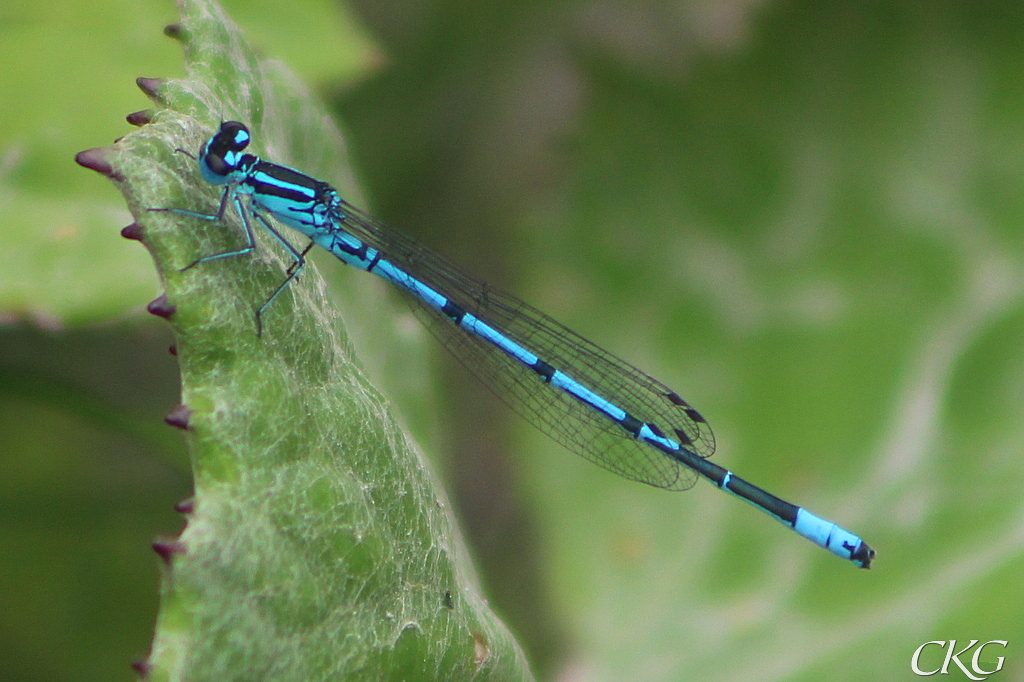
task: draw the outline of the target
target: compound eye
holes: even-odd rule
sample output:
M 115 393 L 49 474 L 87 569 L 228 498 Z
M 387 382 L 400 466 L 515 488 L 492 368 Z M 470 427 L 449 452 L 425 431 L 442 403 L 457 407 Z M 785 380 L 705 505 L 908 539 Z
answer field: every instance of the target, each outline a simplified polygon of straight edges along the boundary
M 213 154 L 205 156 L 205 163 L 211 172 L 219 176 L 227 176 L 231 170 L 223 156 Z
M 224 140 L 228 148 L 234 151 L 241 151 L 248 145 L 251 139 L 250 133 L 245 125 L 237 121 L 223 122 L 218 136 Z

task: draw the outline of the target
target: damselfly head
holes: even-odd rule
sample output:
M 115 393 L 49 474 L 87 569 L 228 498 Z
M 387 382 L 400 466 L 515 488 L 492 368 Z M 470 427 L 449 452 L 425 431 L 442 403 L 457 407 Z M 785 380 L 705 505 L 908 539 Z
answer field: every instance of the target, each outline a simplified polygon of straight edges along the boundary
M 252 139 L 247 127 L 242 123 L 235 121 L 228 121 L 221 124 L 219 131 L 204 144 L 200 152 L 200 169 L 205 179 L 212 184 L 223 184 L 231 182 L 237 182 L 239 178 L 233 178 L 232 174 L 239 170 L 245 157 L 242 153 Z
M 220 141 L 228 149 L 235 151 L 241 151 L 247 147 L 251 139 L 251 136 L 248 129 L 243 123 L 236 121 L 228 121 L 222 123 L 218 132 L 213 138 Z

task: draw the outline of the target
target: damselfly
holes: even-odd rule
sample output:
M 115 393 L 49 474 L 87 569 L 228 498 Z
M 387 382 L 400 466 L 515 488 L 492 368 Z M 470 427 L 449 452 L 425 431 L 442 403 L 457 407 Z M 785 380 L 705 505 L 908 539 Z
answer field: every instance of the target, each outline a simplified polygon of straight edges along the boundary
M 673 390 L 509 294 L 494 289 L 398 231 L 388 227 L 345 202 L 333 187 L 291 168 L 271 163 L 244 152 L 252 139 L 245 124 L 229 120 L 202 147 L 196 159 L 203 179 L 224 189 L 217 213 L 207 214 L 175 208 L 150 208 L 205 220 L 222 220 L 230 203 L 244 225 L 246 242 L 242 248 L 199 258 L 183 269 L 216 260 L 251 253 L 256 247 L 250 215 L 280 242 L 293 260 L 286 277 L 255 312 L 257 335 L 263 331 L 263 314 L 302 269 L 311 246 L 319 245 L 347 264 L 375 274 L 405 290 L 430 317 L 433 331 L 470 371 L 543 432 L 572 451 L 624 477 L 661 488 L 679 490 L 690 488 L 699 476 L 750 503 L 813 542 L 860 567 L 868 568 L 875 552 L 857 536 L 759 488 L 706 459 L 715 450 L 714 437 L 705 419 Z M 271 218 L 304 234 L 311 242 L 300 252 L 277 230 Z

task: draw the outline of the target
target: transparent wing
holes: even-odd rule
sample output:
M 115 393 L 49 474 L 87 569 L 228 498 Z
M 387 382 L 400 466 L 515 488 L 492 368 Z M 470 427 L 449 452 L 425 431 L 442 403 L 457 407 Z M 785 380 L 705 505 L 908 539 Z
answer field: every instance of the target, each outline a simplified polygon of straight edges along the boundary
M 381 223 L 343 202 L 346 213 L 342 220 L 346 229 L 395 264 L 581 384 L 701 456 L 711 456 L 715 446 L 712 431 L 699 413 L 667 386 L 601 348 L 516 297 L 489 286 L 407 236 Z M 542 380 L 540 376 L 487 341 L 452 323 L 449 318 L 410 295 L 417 313 L 446 349 L 514 410 L 571 451 L 626 478 L 662 488 L 680 490 L 692 487 L 697 475 L 660 450 L 634 439 L 617 423 Z

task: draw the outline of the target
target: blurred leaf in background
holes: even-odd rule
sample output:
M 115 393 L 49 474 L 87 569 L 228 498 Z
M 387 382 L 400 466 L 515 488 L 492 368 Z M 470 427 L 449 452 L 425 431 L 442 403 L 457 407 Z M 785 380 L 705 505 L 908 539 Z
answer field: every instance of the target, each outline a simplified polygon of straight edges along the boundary
M 380 74 L 337 98 L 377 213 L 537 304 L 578 331 L 666 381 L 707 415 L 718 435 L 718 462 L 859 532 L 880 551 L 874 572 L 855 572 L 704 485 L 682 496 L 631 485 L 564 454 L 484 400 L 475 383 L 453 387 L 450 478 L 493 595 L 532 650 L 540 671 L 570 671 L 595 679 L 890 679 L 908 672 L 911 653 L 928 639 L 1013 638 L 1024 624 L 1022 465 L 1021 259 L 1024 14 L 1015 3 L 904 3 L 849 6 L 841 3 L 363 3 L 356 3 L 392 61 Z M 1019 676 L 1024 662 L 1006 663 Z
M 549 444 L 454 368 L 437 387 L 423 368 L 418 335 L 381 334 L 359 291 L 337 292 L 357 345 L 419 439 L 434 444 L 469 536 L 493 603 L 528 648 L 540 676 L 591 679 L 912 679 L 910 655 L 929 639 L 1019 640 L 1024 628 L 1024 453 L 1021 252 L 1024 218 L 1024 8 L 1017 3 L 905 3 L 419 2 L 296 2 L 225 2 L 256 43 L 285 60 L 335 102 L 363 177 L 368 209 L 675 387 L 708 417 L 719 439 L 718 463 L 863 535 L 880 553 L 872 571 L 857 571 L 705 485 L 674 495 L 619 479 Z M 131 80 L 180 74 L 178 47 L 158 30 L 176 19 L 172 5 L 65 0 L 57 6 L 8 0 L 0 10 L 0 243 L 5 262 L 0 279 L 0 363 L 3 566 L 0 576 L 0 676 L 4 679 L 131 679 L 126 662 L 147 649 L 156 600 L 157 562 L 145 547 L 154 534 L 178 530 L 171 505 L 190 490 L 179 435 L 161 430 L 158 418 L 177 403 L 167 332 L 139 310 L 158 291 L 146 253 L 115 234 L 129 219 L 110 183 L 73 167 L 72 154 L 124 134 L 123 114 L 149 105 Z M 1024 662 L 1008 650 L 1004 679 L 1024 678 Z

